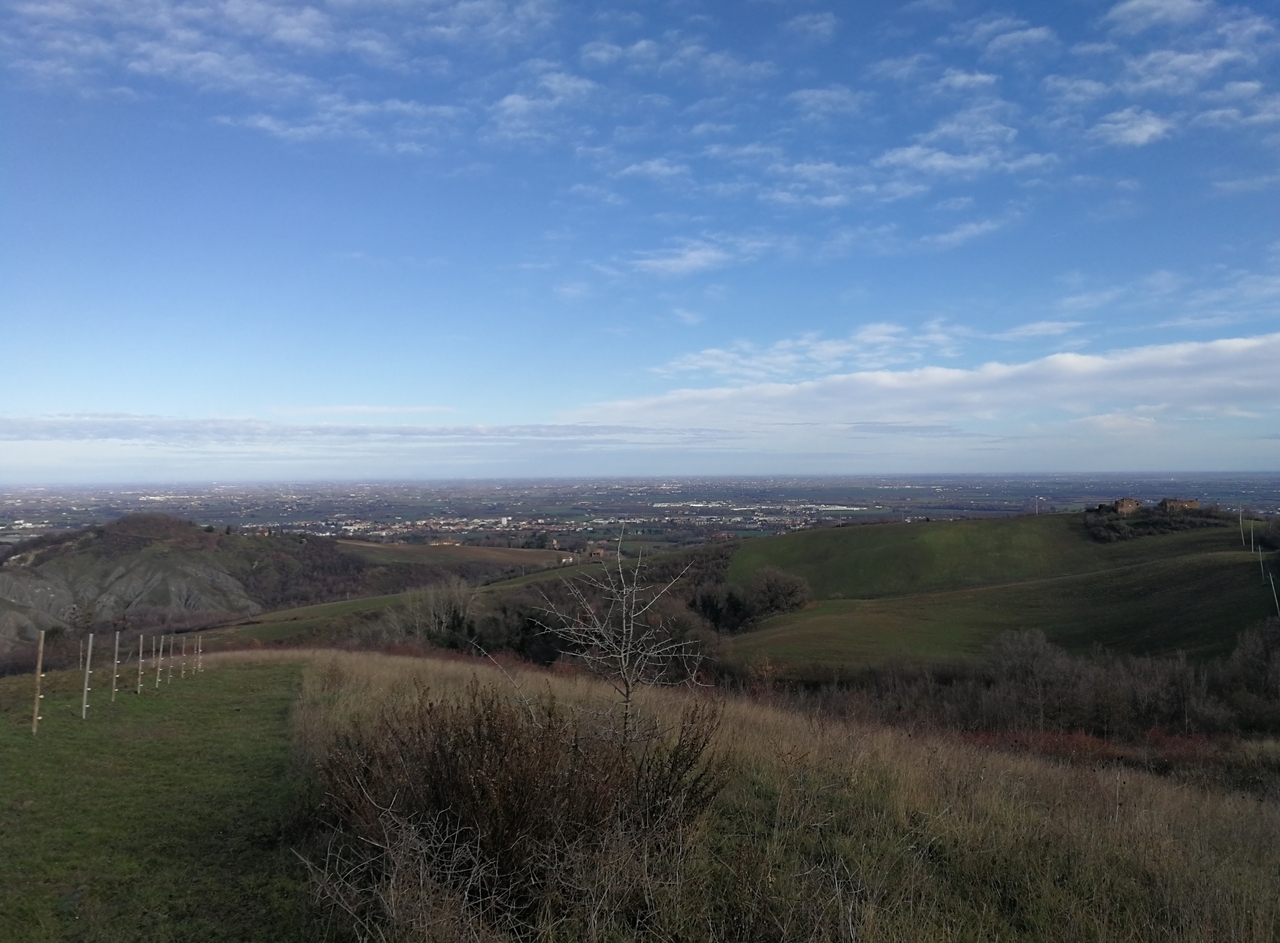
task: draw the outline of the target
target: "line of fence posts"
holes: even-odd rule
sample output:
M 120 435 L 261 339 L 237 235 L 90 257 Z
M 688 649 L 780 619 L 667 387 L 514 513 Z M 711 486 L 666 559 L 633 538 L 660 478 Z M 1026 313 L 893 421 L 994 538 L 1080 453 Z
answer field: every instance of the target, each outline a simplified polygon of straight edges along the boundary
M 166 684 L 172 684 L 175 639 L 176 633 L 158 636 L 151 636 L 151 658 L 156 670 L 154 687 L 158 689 L 165 672 L 165 643 L 167 638 L 169 647 Z M 86 639 L 80 640 L 78 668 L 83 672 L 81 718 L 87 720 L 91 683 L 94 633 L 89 633 Z M 44 718 L 41 714 L 43 667 L 46 632 L 40 629 L 38 638 L 32 722 L 32 734 L 37 735 L 39 723 Z M 114 638 L 112 673 L 111 702 L 115 701 L 119 686 L 120 654 L 120 631 L 116 630 Z M 193 639 L 191 677 L 203 671 L 203 638 L 198 635 Z M 144 677 L 145 658 L 144 635 L 139 634 L 139 641 L 136 693 L 141 696 Z M 187 678 L 187 639 L 184 634 L 180 649 L 180 679 Z

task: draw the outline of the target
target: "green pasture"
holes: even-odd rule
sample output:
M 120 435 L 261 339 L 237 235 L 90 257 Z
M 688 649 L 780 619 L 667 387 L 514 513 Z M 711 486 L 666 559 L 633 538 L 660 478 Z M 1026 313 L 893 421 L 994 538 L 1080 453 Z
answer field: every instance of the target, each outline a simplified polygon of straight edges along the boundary
M 353 599 L 273 611 L 227 626 L 202 633 L 206 640 L 206 646 L 215 649 L 235 641 L 250 639 L 262 642 L 276 641 L 306 634 L 318 634 L 327 627 L 348 617 L 366 612 L 381 611 L 403 600 L 407 594 L 402 593 Z
M 105 665 L 94 674 L 89 721 L 81 721 L 79 672 L 49 673 L 39 735 L 31 735 L 32 676 L 0 678 L 0 941 L 18 943 L 53 941 L 192 941 L 305 941 L 324 936 L 308 917 L 306 871 L 291 849 L 292 798 L 288 714 L 301 677 L 297 666 L 238 666 L 233 670 L 208 669 L 195 679 L 163 681 L 157 692 L 150 677 L 140 697 L 128 686 L 110 703 L 110 676 Z
M 1106 544 L 1091 538 L 1077 513 L 980 520 L 871 524 L 800 532 L 743 542 L 730 567 L 730 581 L 742 581 L 761 566 L 772 565 L 808 579 L 815 598 L 869 598 L 1018 582 L 1087 573 L 1177 556 L 1241 548 L 1235 528 L 1215 528 Z
M 1099 644 L 1115 652 L 1146 654 L 1184 651 L 1193 656 L 1219 655 L 1231 650 L 1238 631 L 1275 613 L 1269 587 L 1262 582 L 1255 557 L 1237 550 L 1195 554 L 1124 565 L 1105 571 L 997 585 L 862 599 L 825 599 L 801 611 L 776 617 L 759 629 L 731 640 L 731 650 L 737 657 L 831 666 L 857 666 L 896 657 L 918 660 L 972 656 L 1002 631 L 1039 629 L 1055 643 L 1080 654 Z

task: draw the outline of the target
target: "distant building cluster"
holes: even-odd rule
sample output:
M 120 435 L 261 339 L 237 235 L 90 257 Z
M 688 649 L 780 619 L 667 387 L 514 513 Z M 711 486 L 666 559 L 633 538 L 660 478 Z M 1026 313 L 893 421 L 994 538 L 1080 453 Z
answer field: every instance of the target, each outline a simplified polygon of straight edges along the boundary
M 1164 512 L 1199 509 L 1200 505 L 1199 499 L 1163 498 L 1157 505 L 1158 509 Z M 1127 516 L 1139 510 L 1143 506 L 1139 500 L 1131 497 L 1126 497 L 1115 500 L 1111 505 L 1103 505 L 1099 508 L 1112 510 L 1122 516 Z

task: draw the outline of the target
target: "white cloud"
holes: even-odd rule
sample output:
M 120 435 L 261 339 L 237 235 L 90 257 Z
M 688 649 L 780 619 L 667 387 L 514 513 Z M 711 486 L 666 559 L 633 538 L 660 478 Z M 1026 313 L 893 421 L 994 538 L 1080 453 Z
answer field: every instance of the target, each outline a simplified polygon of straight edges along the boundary
M 1083 325 L 1083 322 L 1046 320 L 1026 324 L 992 335 L 996 340 L 1011 341 L 1062 336 Z
M 1097 291 L 1081 293 L 1064 298 L 1058 303 L 1060 308 L 1067 310 L 1089 310 L 1107 306 L 1125 295 L 1126 290 L 1122 288 L 1112 288 Z
M 720 267 L 734 261 L 735 255 L 719 245 L 697 240 L 693 240 L 673 249 L 642 253 L 630 263 L 633 269 L 646 273 L 667 276 L 682 276 Z
M 660 374 L 707 374 L 745 381 L 779 379 L 818 374 L 829 374 L 847 366 L 878 367 L 918 359 L 920 343 L 898 324 L 867 324 L 845 338 L 824 338 L 817 334 L 805 334 L 798 338 L 787 338 L 764 347 L 748 342 L 738 342 L 727 347 L 714 347 L 679 357 L 659 370 Z
M 655 158 L 627 166 L 616 174 L 621 177 L 632 176 L 646 177 L 657 180 L 668 180 L 674 178 L 687 176 L 689 172 L 689 166 L 682 164 L 677 164 L 665 158 Z
M 1185 26 L 1195 22 L 1205 16 L 1212 8 L 1212 4 L 1206 0 L 1125 0 L 1109 10 L 1102 20 L 1122 33 L 1137 33 L 1160 25 Z
M 815 332 L 781 340 L 765 347 L 742 340 L 726 347 L 709 348 L 679 357 L 656 371 L 664 375 L 687 373 L 714 375 L 737 381 L 755 381 L 793 378 L 833 373 L 850 367 L 867 369 L 920 360 L 926 350 L 950 355 L 954 353 L 955 337 L 940 322 L 933 322 L 914 333 L 899 325 L 888 323 L 868 323 L 844 338 L 825 338 Z
M 1257 413 L 1275 416 L 1279 405 L 1275 365 L 1280 356 L 1280 333 L 1212 341 L 1145 346 L 1099 354 L 1060 353 L 1021 363 L 994 362 L 971 368 L 925 367 L 865 370 L 785 383 L 774 380 L 741 386 L 677 390 L 657 397 L 601 404 L 578 412 L 578 419 L 601 423 L 635 423 L 647 426 L 691 426 L 757 435 L 765 442 L 789 427 L 805 427 L 804 436 L 818 443 L 835 427 L 850 422 L 952 423 L 971 430 L 995 423 L 1064 420 L 1135 411 L 1174 422 Z M 803 339 L 786 348 L 769 348 L 753 361 L 750 348 L 741 354 L 750 367 L 759 364 L 765 378 L 781 372 L 790 356 L 816 363 L 848 354 L 846 345 L 823 349 L 815 338 L 808 347 Z M 739 361 L 733 350 L 723 351 L 729 369 L 737 369 Z M 794 441 L 777 441 L 776 448 L 794 447 Z
M 1157 92 L 1172 95 L 1185 95 L 1196 90 L 1215 73 L 1229 64 L 1246 61 L 1250 58 L 1241 50 L 1221 48 L 1189 52 L 1170 50 L 1160 50 L 1127 60 L 1127 73 L 1122 83 L 1125 90 L 1133 94 Z
M 1105 96 L 1110 90 L 1106 84 L 1092 79 L 1054 75 L 1050 75 L 1044 79 L 1043 85 L 1048 93 L 1061 101 L 1072 104 L 1086 103 Z
M 961 69 L 947 68 L 937 83 L 938 87 L 954 90 L 969 91 L 986 88 L 995 85 L 998 80 L 998 76 L 987 73 L 967 72 Z
M 992 165 L 992 155 L 986 153 L 966 154 L 956 154 L 920 145 L 912 145 L 887 151 L 873 162 L 876 167 L 898 167 L 928 174 L 951 175 L 970 174 L 989 169 Z
M 1000 229 L 1009 223 L 1010 219 L 1006 217 L 1002 219 L 992 219 L 973 221 L 958 225 L 947 232 L 925 236 L 920 240 L 923 245 L 941 248 L 953 248 Z
M 877 78 L 898 81 L 905 81 L 916 77 L 928 63 L 932 61 L 932 57 L 923 53 L 916 53 L 908 56 L 886 58 L 878 61 L 868 68 L 868 75 Z
M 1128 146 L 1143 146 L 1167 137 L 1174 126 L 1173 122 L 1135 105 L 1119 111 L 1113 112 L 1103 117 L 1089 132 L 1091 136 L 1110 144 Z
M 544 142 L 555 140 L 563 134 L 567 127 L 566 111 L 584 101 L 598 86 L 592 81 L 566 73 L 552 70 L 539 74 L 526 90 L 507 94 L 489 107 L 490 120 L 489 135 L 494 139 L 507 141 Z
M 984 57 L 992 59 L 1007 58 L 1025 55 L 1035 49 L 1057 44 L 1057 37 L 1053 30 L 1047 27 L 1035 27 L 1016 30 L 1000 34 L 988 42 L 984 50 Z
M 828 41 L 833 37 L 837 30 L 839 22 L 836 16 L 829 12 L 823 12 L 798 15 L 783 24 L 783 28 L 788 31 L 810 41 Z
M 801 111 L 809 119 L 822 119 L 837 115 L 856 114 L 870 98 L 866 93 L 852 91 L 845 86 L 837 84 L 826 88 L 814 88 L 798 90 L 787 96 Z

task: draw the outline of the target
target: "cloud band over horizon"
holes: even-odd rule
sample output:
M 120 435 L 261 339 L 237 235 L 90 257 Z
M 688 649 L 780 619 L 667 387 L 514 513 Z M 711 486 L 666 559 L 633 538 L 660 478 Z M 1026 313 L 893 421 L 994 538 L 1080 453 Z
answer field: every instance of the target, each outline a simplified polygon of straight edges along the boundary
M 118 414 L 74 414 L 26 417 L 0 416 L 0 476 L 11 482 L 25 482 L 49 464 L 91 454 L 107 475 L 76 480 L 189 479 L 195 469 L 222 474 L 234 467 L 269 476 L 311 469 L 314 477 L 383 473 L 424 478 L 512 475 L 576 475 L 588 459 L 615 474 L 759 472 L 787 469 L 796 473 L 935 471 L 939 472 L 1256 470 L 1274 467 L 1280 454 L 1280 333 L 1202 342 L 1142 346 L 1098 354 L 1061 353 L 1019 363 L 992 362 L 970 369 L 931 366 L 855 371 L 799 381 L 681 389 L 654 397 L 609 401 L 575 410 L 554 422 L 494 426 L 332 422 L 288 423 L 256 418 L 191 418 Z M 1221 444 L 1230 444 L 1237 459 L 1225 461 Z

